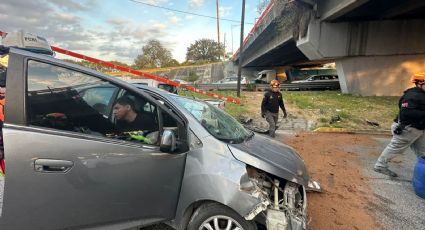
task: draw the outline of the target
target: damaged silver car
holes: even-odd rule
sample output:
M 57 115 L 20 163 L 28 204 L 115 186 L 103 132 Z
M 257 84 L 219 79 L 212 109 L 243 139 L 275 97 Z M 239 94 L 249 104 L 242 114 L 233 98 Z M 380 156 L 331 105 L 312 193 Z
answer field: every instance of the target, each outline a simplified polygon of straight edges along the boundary
M 203 230 L 220 229 L 307 229 L 307 189 L 319 189 L 317 182 L 311 181 L 303 160 L 293 149 L 283 144 L 247 130 L 231 116 L 206 102 L 188 99 L 150 87 L 137 88 L 130 84 L 83 67 L 47 56 L 14 48 L 0 47 L 1 55 L 9 55 L 6 85 L 5 123 L 2 129 L 6 170 L 2 214 L 0 218 L 0 229 L 125 229 L 138 228 L 158 223 L 165 223 L 177 229 Z
M 306 229 L 306 212 L 307 202 L 306 189 L 319 190 L 319 183 L 310 180 L 303 161 L 297 153 L 289 146 L 247 130 L 232 117 L 220 110 L 206 103 L 175 96 L 171 96 L 176 103 L 197 120 L 193 129 L 197 133 L 208 132 L 204 138 L 196 139 L 196 143 L 203 143 L 193 152 L 197 152 L 188 156 L 181 198 L 178 210 L 185 210 L 198 199 L 211 201 L 214 203 L 199 206 L 191 216 L 189 223 L 189 229 L 229 229 L 254 229 L 260 224 L 270 229 Z M 216 208 L 213 213 L 208 208 L 212 206 Z M 190 228 L 193 222 L 196 227 Z

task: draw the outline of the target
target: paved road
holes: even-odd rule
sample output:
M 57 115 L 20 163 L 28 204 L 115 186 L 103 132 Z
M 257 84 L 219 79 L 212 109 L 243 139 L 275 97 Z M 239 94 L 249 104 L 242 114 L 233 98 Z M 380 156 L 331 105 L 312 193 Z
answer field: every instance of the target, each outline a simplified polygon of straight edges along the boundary
M 360 154 L 363 165 L 363 172 L 369 179 L 373 191 L 377 201 L 369 204 L 370 210 L 376 215 L 378 222 L 388 230 L 411 229 L 413 230 L 425 228 L 425 218 L 424 214 L 425 206 L 425 200 L 417 196 L 414 192 L 412 184 L 413 169 L 416 163 L 416 156 L 410 149 L 405 154 L 394 159 L 395 163 L 391 163 L 390 167 L 400 176 L 395 179 L 391 179 L 387 176 L 377 173 L 373 171 L 373 166 L 376 160 L 374 155 L 378 155 L 385 147 L 389 142 L 390 138 L 386 137 L 371 137 L 380 144 L 376 146 L 348 146 L 348 150 Z

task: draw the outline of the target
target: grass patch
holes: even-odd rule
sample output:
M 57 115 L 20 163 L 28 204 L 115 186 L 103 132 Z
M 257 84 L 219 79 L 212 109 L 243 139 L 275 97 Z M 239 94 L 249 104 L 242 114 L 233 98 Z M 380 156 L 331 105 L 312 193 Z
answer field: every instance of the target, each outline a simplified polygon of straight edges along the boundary
M 319 117 L 319 122 L 323 123 L 327 123 L 330 121 L 326 118 L 322 117 L 320 119 Z
M 382 97 L 368 96 L 368 97 L 348 95 L 335 91 L 313 91 L 307 92 L 289 91 L 282 92 L 284 100 L 290 114 L 293 114 L 297 117 L 318 122 L 316 127 L 345 128 L 354 130 L 375 129 L 389 129 L 393 120 L 398 112 L 397 106 L 399 97 Z M 232 103 L 226 102 L 226 112 L 237 118 L 243 115 L 254 117 L 259 113 L 263 93 L 259 92 L 242 92 L 242 105 L 237 105 Z M 211 97 L 189 91 L 180 90 L 179 94 L 183 96 L 192 97 L 200 99 L 206 99 Z M 215 93 L 228 97 L 236 97 L 236 91 L 212 91 Z M 380 127 L 375 127 L 367 124 L 366 120 L 379 123 Z M 331 122 L 336 116 L 339 116 L 341 121 Z
M 399 97 L 354 96 L 334 91 L 298 92 L 289 91 L 287 92 L 283 92 L 283 95 L 285 102 L 298 109 L 303 113 L 313 118 L 319 123 L 318 127 L 336 127 L 358 129 L 372 129 L 373 127 L 367 124 L 366 120 L 373 121 L 379 123 L 380 125 L 379 129 L 389 129 L 392 122 L 398 111 L 397 105 Z M 330 125 L 329 122 L 333 116 L 339 116 L 342 121 Z

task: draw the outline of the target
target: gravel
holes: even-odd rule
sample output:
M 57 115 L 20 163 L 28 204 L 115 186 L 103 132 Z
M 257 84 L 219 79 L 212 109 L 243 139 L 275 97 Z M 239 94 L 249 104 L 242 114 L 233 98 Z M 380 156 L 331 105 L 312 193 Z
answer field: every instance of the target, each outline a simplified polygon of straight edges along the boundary
M 390 141 L 390 137 L 371 137 L 379 143 L 378 147 L 356 146 L 351 147 L 360 155 L 364 165 L 363 172 L 369 180 L 376 201 L 370 202 L 370 210 L 373 211 L 378 222 L 388 230 L 411 229 L 423 229 L 425 225 L 425 216 L 423 215 L 425 208 L 425 200 L 417 196 L 413 190 L 412 181 L 414 167 L 416 163 L 416 156 L 410 149 L 403 155 L 396 157 L 390 165 L 390 169 L 398 174 L 398 178 L 392 178 L 373 171 L 374 164 L 377 158 L 370 154 L 364 153 L 375 153 L 379 155 Z

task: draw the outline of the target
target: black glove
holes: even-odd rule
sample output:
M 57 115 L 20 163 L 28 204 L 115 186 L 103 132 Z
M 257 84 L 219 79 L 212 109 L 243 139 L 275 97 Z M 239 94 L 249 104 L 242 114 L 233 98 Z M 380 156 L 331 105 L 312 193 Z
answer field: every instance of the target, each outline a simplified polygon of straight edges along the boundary
M 287 116 L 287 112 L 285 111 L 283 111 L 283 118 L 286 118 Z

